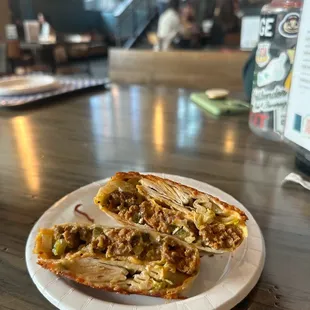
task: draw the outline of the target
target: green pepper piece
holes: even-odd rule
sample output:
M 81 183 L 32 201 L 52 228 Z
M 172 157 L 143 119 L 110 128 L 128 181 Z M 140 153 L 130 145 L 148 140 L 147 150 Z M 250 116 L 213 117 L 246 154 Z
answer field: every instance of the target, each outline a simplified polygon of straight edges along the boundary
M 184 239 L 190 235 L 188 232 L 183 229 L 181 229 L 177 231 L 174 235 L 182 239 Z
M 52 251 L 55 256 L 59 256 L 63 255 L 67 246 L 67 242 L 63 239 L 58 239 L 55 243 L 53 248 Z
M 139 256 L 143 251 L 144 249 L 143 245 L 139 244 L 135 246 L 133 250 L 134 250 L 135 255 Z
M 138 223 L 139 223 L 139 221 L 141 218 L 139 213 L 134 213 L 132 218 L 133 222 Z
M 93 238 L 97 238 L 103 231 L 101 227 L 95 227 L 93 230 Z

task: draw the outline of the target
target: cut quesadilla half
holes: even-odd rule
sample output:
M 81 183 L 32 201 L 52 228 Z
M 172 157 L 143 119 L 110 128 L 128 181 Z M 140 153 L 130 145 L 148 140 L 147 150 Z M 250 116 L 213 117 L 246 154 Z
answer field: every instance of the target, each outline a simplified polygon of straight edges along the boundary
M 151 229 L 156 231 L 174 236 L 207 252 L 216 253 L 230 252 L 235 250 L 247 236 L 247 228 L 245 223 L 247 219 L 245 213 L 237 208 L 222 201 L 215 197 L 178 183 L 152 175 L 142 175 L 136 172 L 123 173 L 119 172 L 106 184 L 102 186 L 93 201 L 105 212 L 123 224 L 128 224 Z
M 154 232 L 141 230 L 131 227 L 121 227 L 113 228 L 97 225 L 61 224 L 49 229 L 41 229 L 36 238 L 34 253 L 38 255 L 38 264 L 54 273 L 71 279 L 77 282 L 94 288 L 126 294 L 137 294 L 163 297 L 168 299 L 177 298 L 185 298 L 183 295 L 198 274 L 200 262 L 199 251 L 195 248 L 175 238 Z

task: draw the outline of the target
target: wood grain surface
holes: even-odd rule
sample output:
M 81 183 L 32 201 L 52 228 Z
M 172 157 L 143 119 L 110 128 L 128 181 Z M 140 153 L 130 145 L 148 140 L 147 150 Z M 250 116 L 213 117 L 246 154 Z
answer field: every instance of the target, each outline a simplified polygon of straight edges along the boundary
M 233 116 L 217 119 L 208 115 L 198 107 L 188 101 L 188 92 L 181 89 L 158 87 L 113 85 L 110 92 L 90 93 L 19 108 L 0 110 L 0 309 L 55 309 L 39 292 L 28 275 L 25 263 L 25 245 L 28 234 L 36 220 L 56 201 L 68 193 L 93 181 L 111 176 L 117 171 L 129 170 L 163 172 L 185 176 L 209 183 L 227 192 L 243 203 L 253 215 L 262 229 L 266 244 L 267 255 L 265 267 L 260 282 L 250 294 L 236 309 L 296 309 L 305 310 L 310 308 L 310 192 L 297 186 L 281 187 L 281 182 L 286 175 L 294 170 L 294 155 L 292 150 L 285 145 L 264 140 L 253 135 L 248 129 L 247 116 Z
M 157 52 L 146 50 L 141 50 L 109 49 L 109 76 L 112 81 L 123 83 L 156 84 L 173 86 L 178 87 L 197 88 L 205 90 L 207 88 L 226 88 L 231 91 L 238 91 L 242 90 L 242 71 L 245 63 L 249 56 L 249 53 L 235 50 L 219 51 L 181 51 L 176 50 L 164 52 Z

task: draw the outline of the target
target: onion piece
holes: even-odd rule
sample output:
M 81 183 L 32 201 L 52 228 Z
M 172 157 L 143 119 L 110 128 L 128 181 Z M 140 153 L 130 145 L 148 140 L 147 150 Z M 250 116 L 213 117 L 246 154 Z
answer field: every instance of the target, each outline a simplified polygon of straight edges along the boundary
M 47 253 L 51 251 L 53 246 L 53 235 L 49 234 L 41 234 L 41 246 L 43 251 Z

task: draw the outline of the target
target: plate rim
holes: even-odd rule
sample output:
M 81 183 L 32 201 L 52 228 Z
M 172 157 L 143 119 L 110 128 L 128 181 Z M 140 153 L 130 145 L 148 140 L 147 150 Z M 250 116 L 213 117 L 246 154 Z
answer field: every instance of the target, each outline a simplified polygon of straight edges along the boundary
M 185 309 L 192 310 L 188 304 L 199 299 L 205 299 L 211 307 L 207 309 L 221 310 L 228 309 L 233 307 L 243 300 L 248 295 L 258 282 L 264 267 L 266 255 L 265 241 L 259 226 L 254 218 L 247 208 L 231 195 L 216 187 L 208 183 L 191 178 L 173 174 L 160 173 L 154 172 L 139 172 L 142 174 L 150 174 L 180 182 L 176 179 L 181 178 L 184 185 L 188 182 L 195 183 L 198 187 L 192 185 L 192 187 L 197 188 L 201 186 L 205 186 L 212 190 L 218 192 L 219 196 L 224 196 L 225 198 L 220 197 L 220 199 L 226 201 L 227 199 L 233 201 L 235 205 L 246 211 L 249 218 L 253 223 L 259 234 L 259 237 L 247 236 L 260 239 L 262 247 L 260 253 L 260 257 L 258 266 L 248 263 L 257 268 L 252 272 L 251 277 L 237 292 L 217 306 L 213 304 L 208 295 L 213 294 L 220 289 L 233 293 L 221 281 L 208 290 L 197 295 L 184 300 L 177 300 L 173 303 L 160 305 L 126 305 L 100 300 L 102 306 L 115 305 L 120 306 L 124 309 L 150 309 L 156 307 L 161 310 L 164 310 L 173 304 L 179 305 Z M 47 209 L 45 211 L 35 223 L 31 229 L 27 239 L 25 250 L 25 254 L 27 270 L 33 282 L 42 295 L 57 308 L 61 310 L 75 310 L 70 306 L 59 302 L 44 289 L 40 285 L 39 281 L 34 278 L 36 271 L 32 276 L 30 272 L 30 262 L 33 257 L 31 244 L 33 244 L 33 240 L 36 233 L 39 222 L 52 210 L 58 207 L 65 200 L 79 192 L 95 186 L 101 186 L 107 182 L 112 177 L 108 177 L 90 183 L 78 188 L 67 194 L 55 202 Z M 231 270 L 225 277 L 229 278 L 232 272 Z M 87 296 L 84 292 L 76 292 L 80 294 Z M 247 246 L 244 256 L 245 256 L 249 249 Z M 94 299 L 90 295 L 88 299 Z M 39 266 L 37 271 L 42 269 Z M 207 310 L 206 305 L 204 306 Z
M 50 75 L 37 75 L 33 74 L 35 75 L 16 76 L 16 75 L 0 79 L 0 96 L 15 96 L 28 95 L 43 92 L 56 89 L 60 87 L 61 85 L 57 79 L 54 76 Z M 3 87 L 1 87 L 1 83 L 3 82 L 7 82 L 19 80 L 37 80 L 48 79 L 46 78 L 50 79 L 50 82 L 41 86 L 37 86 L 26 89 L 20 90 L 7 90 Z

